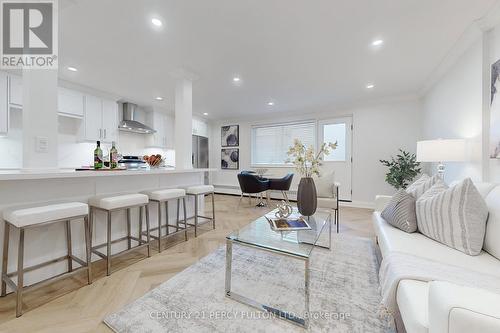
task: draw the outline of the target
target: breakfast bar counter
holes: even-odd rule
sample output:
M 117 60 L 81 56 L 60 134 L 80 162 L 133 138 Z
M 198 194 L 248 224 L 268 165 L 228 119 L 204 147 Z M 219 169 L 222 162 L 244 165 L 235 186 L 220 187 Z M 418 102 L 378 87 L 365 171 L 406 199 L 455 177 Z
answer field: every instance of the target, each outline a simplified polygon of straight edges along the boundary
M 205 184 L 205 173 L 213 171 L 212 169 L 192 169 L 180 170 L 169 168 L 157 168 L 149 170 L 85 171 L 66 170 L 28 172 L 19 170 L 0 170 L 0 220 L 4 210 L 8 207 L 49 202 L 68 201 L 88 203 L 88 199 L 96 195 L 122 193 L 137 193 L 147 190 L 169 188 L 184 188 L 190 186 Z M 55 224 L 40 227 L 29 231 L 25 236 L 25 265 L 30 266 L 59 257 L 64 256 L 66 252 L 66 237 L 65 230 L 61 225 Z M 66 271 L 65 261 L 56 264 L 25 273 L 25 285 L 29 285 Z M 73 223 L 73 252 L 81 258 L 85 257 L 85 249 L 83 223 Z M 99 244 L 104 242 L 106 238 L 106 215 L 96 212 L 92 233 L 94 244 Z M 114 239 L 122 237 L 127 233 L 125 226 L 126 214 L 122 212 L 113 213 L 112 233 Z M 9 245 L 9 273 L 17 270 L 17 238 L 14 234 Z M 150 220 L 153 227 L 157 225 L 157 208 L 153 202 L 150 206 Z M 188 198 L 187 207 L 187 214 L 188 218 L 194 215 L 194 198 Z M 175 221 L 177 208 L 172 201 L 169 211 L 170 221 Z M 132 212 L 133 230 L 138 230 L 138 209 Z M 126 244 L 115 243 L 112 247 L 112 253 L 119 252 L 125 248 Z M 4 230 L 4 220 L 0 224 L 0 248 L 3 248 Z M 201 197 L 198 203 L 202 212 L 204 207 L 204 201 Z M 100 259 L 94 255 L 93 261 Z

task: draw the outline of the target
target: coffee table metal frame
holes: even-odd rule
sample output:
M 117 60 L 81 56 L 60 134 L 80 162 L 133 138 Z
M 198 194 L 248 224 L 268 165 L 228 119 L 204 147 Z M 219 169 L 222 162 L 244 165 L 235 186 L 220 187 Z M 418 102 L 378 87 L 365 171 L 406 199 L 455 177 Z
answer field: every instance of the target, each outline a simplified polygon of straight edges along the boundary
M 225 284 L 225 295 L 229 298 L 262 311 L 273 313 L 280 318 L 299 326 L 307 329 L 309 326 L 309 316 L 310 278 L 310 256 L 314 247 L 319 247 L 331 250 L 332 215 L 329 213 L 322 228 L 317 237 L 315 244 L 304 242 L 300 242 L 303 244 L 308 244 L 313 246 L 308 255 L 289 252 L 258 245 L 226 237 L 226 261 Z M 233 244 L 237 244 L 243 246 L 292 258 L 300 260 L 304 262 L 305 268 L 304 280 L 305 294 L 305 309 L 306 315 L 302 318 L 294 315 L 288 312 L 265 305 L 249 298 L 231 291 L 231 284 L 232 250 Z M 319 245 L 317 242 L 326 228 L 326 224 L 328 224 L 328 246 Z

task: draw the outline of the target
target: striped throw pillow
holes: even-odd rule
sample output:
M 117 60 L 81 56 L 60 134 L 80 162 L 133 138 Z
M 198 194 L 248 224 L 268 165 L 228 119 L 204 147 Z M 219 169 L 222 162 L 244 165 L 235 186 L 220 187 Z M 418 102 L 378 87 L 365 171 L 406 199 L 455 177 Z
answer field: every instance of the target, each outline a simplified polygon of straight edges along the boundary
M 438 183 L 423 195 L 416 202 L 416 210 L 418 230 L 424 235 L 448 246 L 470 255 L 478 255 L 482 250 L 488 214 L 488 209 L 484 200 L 470 179 L 465 180 L 447 189 L 442 183 Z
M 437 181 L 441 180 L 441 178 L 440 177 L 436 175 L 430 178 L 427 174 L 423 174 L 419 179 L 407 187 L 406 192 L 413 195 L 416 199 L 417 199 L 434 185 Z
M 386 207 L 382 212 L 381 215 L 388 223 L 397 228 L 408 233 L 414 233 L 417 229 L 417 223 L 415 209 L 415 199 L 412 195 L 401 189 L 393 196 L 391 200 Z

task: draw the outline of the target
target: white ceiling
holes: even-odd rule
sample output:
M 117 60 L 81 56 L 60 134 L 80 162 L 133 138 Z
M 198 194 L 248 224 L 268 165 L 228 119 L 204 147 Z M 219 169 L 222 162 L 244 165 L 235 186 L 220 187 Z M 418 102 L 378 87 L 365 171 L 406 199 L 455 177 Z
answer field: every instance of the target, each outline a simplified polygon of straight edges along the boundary
M 209 112 L 209 118 L 225 118 L 273 112 L 305 110 L 325 105 L 338 106 L 367 100 L 417 92 L 467 27 L 491 9 L 497 0 L 310 0 L 88 0 L 60 0 L 59 36 L 60 78 L 111 93 L 146 106 L 154 105 L 174 109 L 174 80 L 172 73 L 182 67 L 198 74 L 193 89 L 194 113 Z M 150 21 L 153 16 L 162 18 L 164 29 L 154 29 Z M 370 44 L 376 38 L 384 39 L 385 45 L 376 51 Z M 237 87 L 231 82 L 234 75 L 242 77 L 242 84 Z M 65 70 L 66 65 L 77 67 L 79 71 L 75 73 Z M 375 83 L 375 89 L 366 90 L 366 83 Z M 164 96 L 164 102 L 153 101 L 155 96 Z M 269 99 L 276 102 L 272 109 L 266 105 Z

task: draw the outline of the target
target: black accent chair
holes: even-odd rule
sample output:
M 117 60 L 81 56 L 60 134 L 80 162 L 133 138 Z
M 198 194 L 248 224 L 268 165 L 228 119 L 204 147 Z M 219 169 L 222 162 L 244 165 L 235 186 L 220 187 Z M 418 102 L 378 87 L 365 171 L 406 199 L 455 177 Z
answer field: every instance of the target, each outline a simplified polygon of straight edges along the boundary
M 267 190 L 281 191 L 286 202 L 289 203 L 289 200 L 286 192 L 290 190 L 290 187 L 293 179 L 294 173 L 290 173 L 288 174 L 282 178 L 273 179 L 269 179 L 269 189 Z
M 242 192 L 238 206 L 239 206 L 245 193 L 249 195 L 249 201 L 251 204 L 251 194 L 256 194 L 260 195 L 261 200 L 257 206 L 264 206 L 262 199 L 262 193 L 267 191 L 269 188 L 269 179 L 261 178 L 255 174 L 246 172 L 242 172 L 237 175 L 241 191 Z

